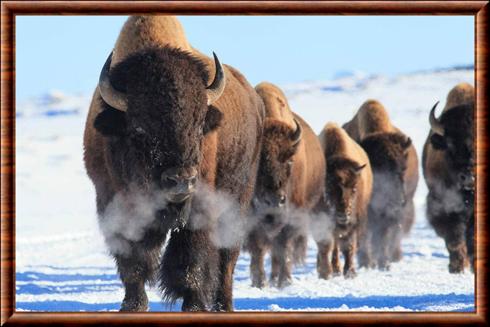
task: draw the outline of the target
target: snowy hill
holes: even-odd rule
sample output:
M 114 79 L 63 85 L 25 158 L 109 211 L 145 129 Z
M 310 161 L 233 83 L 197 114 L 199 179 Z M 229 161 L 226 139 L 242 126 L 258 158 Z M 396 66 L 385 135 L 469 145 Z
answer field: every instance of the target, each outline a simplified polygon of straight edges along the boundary
M 17 103 L 16 142 L 16 292 L 17 310 L 58 311 L 94 311 L 117 310 L 124 295 L 113 261 L 108 255 L 96 219 L 94 189 L 85 172 L 83 165 L 82 138 L 86 115 L 91 97 L 91 90 L 82 95 L 67 95 L 57 91 L 42 96 Z M 448 256 L 443 240 L 437 237 L 425 219 L 425 197 L 427 189 L 422 178 L 416 194 L 416 222 L 410 236 L 403 243 L 404 258 L 402 262 L 393 264 L 389 272 L 359 270 L 357 279 L 352 280 L 336 277 L 327 281 L 318 279 L 316 273 L 316 244 L 310 239 L 306 266 L 294 269 L 294 284 L 281 290 L 270 287 L 261 290 L 251 287 L 248 265 L 251 259 L 247 253 L 241 253 L 235 272 L 234 297 L 236 310 L 259 310 L 360 311 L 379 310 L 402 311 L 474 311 L 474 275 L 469 272 L 459 275 L 452 275 L 447 272 Z M 411 137 L 419 154 L 429 129 L 428 113 L 434 103 L 440 99 L 442 108 L 448 91 L 457 83 L 474 81 L 473 69 L 462 67 L 455 69 L 428 71 L 389 77 L 368 75 L 358 72 L 341 72 L 332 80 L 307 82 L 282 86 L 288 96 L 292 108 L 299 114 L 318 132 L 328 120 L 341 124 L 349 120 L 364 101 L 370 98 L 378 99 L 385 105 L 395 125 Z M 171 307 L 161 303 L 157 289 L 149 289 L 151 311 L 179 310 L 179 303 Z M 270 270 L 270 259 L 265 266 Z

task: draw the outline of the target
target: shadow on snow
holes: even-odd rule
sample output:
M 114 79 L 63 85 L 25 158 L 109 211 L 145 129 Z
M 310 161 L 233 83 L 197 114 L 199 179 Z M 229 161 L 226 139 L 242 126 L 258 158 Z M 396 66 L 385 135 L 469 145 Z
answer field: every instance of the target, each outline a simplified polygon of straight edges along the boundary
M 306 298 L 273 298 L 269 299 L 263 298 L 239 298 L 234 300 L 234 305 L 236 310 L 270 310 L 270 305 L 277 305 L 282 309 L 291 310 L 295 309 L 322 308 L 336 309 L 345 305 L 350 309 L 355 311 L 356 308 L 368 307 L 373 308 L 391 308 L 400 307 L 411 310 L 418 311 L 424 311 L 427 307 L 444 306 L 465 305 L 469 307 L 451 311 L 474 311 L 474 295 L 438 294 L 428 294 L 430 295 L 410 296 L 398 296 L 340 297 Z M 120 303 L 104 303 L 94 304 L 75 301 L 40 301 L 38 302 L 17 302 L 16 306 L 17 310 L 54 311 L 116 311 L 120 308 Z M 180 301 L 173 305 L 157 302 L 150 302 L 150 311 L 180 311 Z

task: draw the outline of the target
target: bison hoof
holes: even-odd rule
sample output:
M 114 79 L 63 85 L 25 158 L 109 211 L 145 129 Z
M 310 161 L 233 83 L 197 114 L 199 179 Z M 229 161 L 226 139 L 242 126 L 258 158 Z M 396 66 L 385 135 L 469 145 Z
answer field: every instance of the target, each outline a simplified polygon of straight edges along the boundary
M 277 286 L 279 288 L 283 288 L 291 285 L 292 283 L 292 279 L 288 277 L 289 278 L 280 279 Z
M 392 256 L 392 260 L 393 262 L 397 262 L 401 261 L 403 257 L 402 252 L 400 249 L 396 249 L 398 250 L 395 250 Z
M 226 304 L 219 302 L 213 305 L 213 311 L 218 312 L 232 312 L 233 310 L 233 308 L 231 304 Z
M 449 264 L 449 272 L 453 274 L 457 274 L 465 272 L 464 271 L 464 265 L 455 265 Z
M 356 277 L 357 275 L 356 271 L 354 270 L 349 270 L 345 272 L 344 273 L 344 278 L 347 279 L 352 279 Z
M 359 264 L 359 268 L 374 269 L 375 267 L 375 263 L 370 261 L 365 261 L 367 262 L 360 262 Z
M 272 287 L 277 287 L 278 285 L 278 277 L 276 276 L 272 277 L 270 277 L 269 281 L 269 285 Z
M 379 263 L 378 266 L 378 270 L 383 271 L 389 271 L 390 269 L 390 265 L 387 261 L 386 263 Z
M 260 289 L 265 287 L 266 286 L 266 282 L 263 280 L 259 280 L 261 281 L 253 281 L 252 283 L 252 287 L 258 288 Z
M 319 274 L 319 278 L 322 279 L 326 280 L 330 279 L 331 275 L 331 273 L 324 272 L 320 272 Z
M 148 311 L 149 308 L 148 303 L 148 299 L 146 295 L 146 294 L 137 298 L 125 299 L 127 298 L 124 299 L 121 305 L 120 312 L 144 312 Z

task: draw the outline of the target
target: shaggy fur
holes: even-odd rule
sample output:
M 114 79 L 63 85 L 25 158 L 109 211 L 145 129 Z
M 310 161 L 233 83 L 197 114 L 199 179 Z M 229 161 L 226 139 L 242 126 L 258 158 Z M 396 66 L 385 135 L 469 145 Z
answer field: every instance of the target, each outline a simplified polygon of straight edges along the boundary
M 325 230 L 322 235 L 318 230 L 313 234 L 317 239 L 318 252 L 317 261 L 317 269 L 320 278 L 328 279 L 332 273 L 340 272 L 339 251 L 343 253 L 345 261 L 343 272 L 346 278 L 351 278 L 356 276 L 354 261 L 357 252 L 357 244 L 359 242 L 361 266 L 369 265 L 370 259 L 370 246 L 367 236 L 368 205 L 371 197 L 373 177 L 369 160 L 367 155 L 364 151 L 344 130 L 333 123 L 329 123 L 324 128 L 319 136 L 327 164 L 326 193 L 325 197 L 326 201 L 323 205 L 324 212 L 331 221 L 329 225 L 334 226 L 333 230 Z
M 475 91 L 472 85 L 465 83 L 460 83 L 453 87 L 450 91 L 447 96 L 446 101 L 445 108 L 444 106 L 443 112 L 444 112 L 457 106 L 465 104 L 470 104 L 475 102 Z
M 474 222 L 475 160 L 474 137 L 474 89 L 467 84 L 460 84 L 451 90 L 446 102 L 455 106 L 446 108 L 438 119 L 444 127 L 444 136 L 430 132 L 424 146 L 422 161 L 423 172 L 429 191 L 427 198 L 427 213 L 429 221 L 439 236 L 444 238 L 449 254 L 449 272 L 454 273 L 463 272 L 468 258 L 474 270 Z
M 260 82 L 255 88 L 257 92 L 261 97 L 264 101 L 266 113 L 266 117 L 270 118 L 275 119 L 290 127 L 294 129 L 295 125 L 293 115 L 288 103 L 286 99 L 287 99 L 283 91 L 273 84 L 266 82 Z
M 373 190 L 371 200 L 368 209 L 368 230 L 371 241 L 372 255 L 376 262 L 365 262 L 361 260 L 362 265 L 371 266 L 377 265 L 379 269 L 389 269 L 390 262 L 402 259 L 401 242 L 403 235 L 409 233 L 415 217 L 413 198 L 418 182 L 418 161 L 415 149 L 409 138 L 403 134 L 400 130 L 391 124 L 388 114 L 382 105 L 374 100 L 368 100 L 361 107 L 352 120 L 343 126 L 348 133 L 364 150 L 368 155 L 373 172 Z
M 269 83 L 261 83 L 256 89 L 263 99 L 266 106 L 267 117 L 264 124 L 264 134 L 261 157 L 254 198 L 254 211 L 257 221 L 255 225 L 248 234 L 245 247 L 251 254 L 251 272 L 252 286 L 262 288 L 265 284 L 264 257 L 267 251 L 271 251 L 272 264 L 270 280 L 271 284 L 283 287 L 291 283 L 292 263 L 302 263 L 306 254 L 307 225 L 307 215 L 318 203 L 323 193 L 325 170 L 325 164 L 320 145 L 311 128 L 298 116 L 291 112 L 286 99 L 281 90 Z M 292 141 L 292 136 L 296 130 L 295 120 L 300 124 L 302 131 L 301 140 L 295 145 Z
M 182 29 L 176 18 L 163 16 L 129 17 L 116 43 L 109 77 L 113 86 L 128 96 L 128 112 L 120 112 L 104 103 L 97 88 L 94 94 L 87 119 L 84 137 L 84 160 L 88 174 L 95 186 L 98 216 L 101 222 L 106 220 L 107 208 L 116 195 L 124 197 L 132 191 L 144 195 L 165 192 L 167 185 L 162 183 L 161 173 L 176 168 L 183 173 L 197 169 L 199 182 L 210 189 L 228 193 L 237 205 L 236 217 L 246 213 L 251 200 L 259 162 L 264 114 L 263 102 L 241 74 L 231 67 L 224 65 L 226 87 L 221 97 L 208 107 L 205 89 L 214 75 L 214 66 L 211 60 L 188 46 Z M 168 204 L 164 210 L 155 212 L 155 222 L 146 229 L 139 242 L 129 242 L 130 252 L 122 255 L 113 252 L 126 292 L 121 311 L 144 311 L 148 308 L 144 284 L 153 282 L 156 275 L 159 279 L 164 299 L 171 301 L 183 298 L 182 310 L 232 310 L 232 274 L 239 251 L 239 244 L 221 250 L 210 240 L 214 225 L 201 229 L 191 229 L 187 222 L 199 213 L 199 193 L 192 197 L 181 204 Z M 159 262 L 161 248 L 168 230 L 172 230 L 165 253 Z M 124 235 L 115 235 L 125 242 Z M 210 222 L 217 217 L 206 217 Z M 160 265 L 160 273 L 155 272 Z

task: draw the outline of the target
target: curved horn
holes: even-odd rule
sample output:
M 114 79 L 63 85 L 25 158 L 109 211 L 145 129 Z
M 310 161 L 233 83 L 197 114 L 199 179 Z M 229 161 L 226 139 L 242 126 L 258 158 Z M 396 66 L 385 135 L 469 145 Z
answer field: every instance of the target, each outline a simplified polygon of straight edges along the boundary
M 292 135 L 291 133 L 291 140 L 293 145 L 294 145 L 298 144 L 301 139 L 302 134 L 302 130 L 301 126 L 295 118 L 294 121 L 296 125 L 296 129 Z
M 444 128 L 437 118 L 435 116 L 435 110 L 439 102 L 439 100 L 433 107 L 430 112 L 429 119 L 430 124 L 433 132 L 442 135 L 444 135 Z
M 222 94 L 225 88 L 226 80 L 223 68 L 216 54 L 213 52 L 214 59 L 215 65 L 215 76 L 213 82 L 206 88 L 207 96 L 207 102 L 209 106 L 216 101 Z
M 127 111 L 127 98 L 125 94 L 118 91 L 113 88 L 110 82 L 109 77 L 109 73 L 112 57 L 113 52 L 111 52 L 106 61 L 101 71 L 99 79 L 99 88 L 100 94 L 103 100 L 109 105 L 114 108 L 124 112 Z

